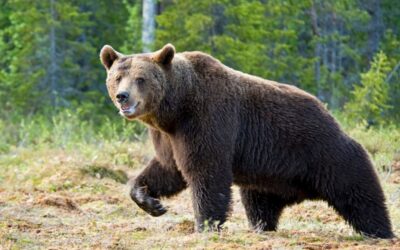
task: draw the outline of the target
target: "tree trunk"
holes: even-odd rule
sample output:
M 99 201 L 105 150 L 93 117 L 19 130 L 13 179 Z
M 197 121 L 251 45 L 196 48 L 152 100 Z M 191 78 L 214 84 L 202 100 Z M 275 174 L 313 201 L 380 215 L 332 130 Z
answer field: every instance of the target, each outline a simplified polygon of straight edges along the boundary
M 57 72 L 56 43 L 55 24 L 54 26 L 55 18 L 55 1 L 57 0 L 50 0 L 50 11 L 51 21 L 49 38 L 50 42 L 50 56 L 49 75 L 50 85 L 51 99 L 51 103 L 53 106 L 57 106 L 57 98 L 58 100 L 57 91 L 57 78 L 56 76 Z
M 314 57 L 316 58 L 315 65 L 315 74 L 317 89 L 317 97 L 322 100 L 322 89 L 320 85 L 320 78 L 321 78 L 320 74 L 321 46 L 319 39 L 320 39 L 320 33 L 318 25 L 318 16 L 315 7 L 314 2 L 311 7 L 311 11 L 310 11 L 313 34 L 316 37 L 317 41 L 314 48 Z
M 368 27 L 368 49 L 369 55 L 368 53 L 369 60 L 372 60 L 374 55 L 375 55 L 379 48 L 379 45 L 384 33 L 384 26 L 380 0 L 373 0 L 369 1 L 363 2 L 364 7 L 367 11 L 371 18 Z
M 143 52 L 148 52 L 152 51 L 152 46 L 154 42 L 155 34 L 155 24 L 156 4 L 156 0 L 143 0 L 142 14 L 143 18 L 142 30 L 142 34 Z

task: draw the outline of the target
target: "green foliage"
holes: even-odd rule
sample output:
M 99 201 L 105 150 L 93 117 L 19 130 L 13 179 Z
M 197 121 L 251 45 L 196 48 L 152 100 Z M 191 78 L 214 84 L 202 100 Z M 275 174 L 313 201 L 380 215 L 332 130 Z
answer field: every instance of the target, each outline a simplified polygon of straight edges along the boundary
M 43 46 L 41 46 L 43 30 L 42 23 L 46 23 L 46 16 L 40 14 L 39 9 L 27 7 L 24 2 L 15 0 L 3 3 L 4 8 L 7 13 L 3 18 L 0 34 L 1 38 L 0 49 L 2 56 L 0 60 L 1 69 L 0 70 L 0 85 L 1 96 L 6 99 L 2 102 L 4 110 L 24 110 L 28 109 L 28 112 L 32 112 L 31 108 L 38 99 L 38 94 L 34 89 L 35 85 L 45 72 L 40 56 L 45 48 L 38 49 Z
M 218 12 L 219 15 L 224 8 L 224 3 L 228 3 L 228 1 L 207 1 L 185 0 L 173 1 L 173 4 L 167 5 L 162 13 L 157 18 L 158 28 L 156 32 L 157 39 L 155 44 L 157 48 L 161 47 L 167 42 L 173 43 L 178 51 L 191 50 L 197 50 L 211 53 L 213 45 L 213 41 L 212 38 L 219 32 L 216 28 L 218 20 L 215 16 Z
M 125 31 L 126 36 L 123 47 L 121 48 L 121 52 L 128 54 L 135 53 L 139 53 L 142 51 L 141 32 L 141 28 L 142 24 L 141 19 L 141 4 L 137 3 L 138 2 L 132 3 L 126 0 L 123 1 L 123 2 L 129 14 L 126 22 Z
M 293 84 L 316 95 L 332 109 L 340 109 L 351 99 L 345 110 L 353 110 L 349 119 L 374 121 L 379 122 L 385 120 L 400 121 L 400 37 L 399 24 L 400 2 L 387 0 L 375 1 L 340 0 L 334 1 L 310 0 L 271 0 L 267 1 L 253 0 L 206 0 L 202 1 L 188 0 L 159 0 L 157 6 L 155 50 L 169 42 L 173 43 L 179 51 L 198 50 L 210 53 L 232 68 L 273 80 Z M 140 53 L 142 49 L 142 1 L 132 0 L 48 0 L 44 1 L 0 0 L 0 101 L 2 105 L 0 127 L 3 131 L 11 130 L 6 142 L 0 142 L 0 150 L 7 150 L 10 141 L 16 144 L 35 143 L 35 136 L 26 139 L 15 131 L 22 126 L 31 126 L 29 118 L 47 127 L 65 115 L 66 109 L 94 130 L 103 129 L 101 125 L 108 117 L 115 117 L 115 110 L 108 97 L 104 82 L 105 72 L 98 59 L 98 52 L 104 44 L 109 44 L 124 53 Z M 373 56 L 379 50 L 388 55 L 387 64 L 377 72 L 374 68 L 367 72 Z M 79 122 L 70 126 L 77 129 Z M 388 77 L 382 80 L 384 73 Z
M 368 62 L 368 55 L 367 50 L 360 54 L 360 48 L 367 48 L 368 36 L 365 27 L 370 21 L 370 17 L 365 9 L 363 9 L 357 1 L 352 0 L 328 1 L 317 0 L 312 3 L 310 10 L 311 14 L 310 23 L 312 30 L 311 42 L 315 58 L 315 69 L 316 95 L 323 101 L 328 103 L 329 107 L 335 109 L 341 106 L 342 102 L 347 99 L 354 81 L 358 81 L 360 71 L 360 67 L 367 67 L 362 62 Z
M 389 87 L 386 81 L 387 75 L 390 70 L 389 62 L 387 57 L 383 52 L 379 52 L 374 58 L 371 64 L 371 66 L 368 72 L 361 74 L 361 85 L 356 85 L 352 93 L 354 98 L 344 107 L 349 116 L 360 121 L 363 120 L 369 123 L 385 123 L 388 114 L 388 110 L 392 107 L 388 105 L 389 99 L 389 95 L 388 93 Z
M 313 74 L 312 58 L 301 56 L 301 48 L 298 43 L 302 28 L 305 24 L 303 20 L 306 15 L 303 11 L 307 8 L 307 3 L 301 2 L 293 2 L 269 1 L 265 3 L 254 1 L 175 1 L 164 10 L 157 18 L 159 26 L 156 43 L 158 48 L 168 41 L 174 43 L 178 50 L 200 50 L 211 53 L 227 65 L 245 72 L 280 81 L 288 82 L 304 87 L 312 88 L 313 82 Z
M 110 107 L 104 85 L 105 72 L 98 60 L 98 52 L 104 44 L 109 43 L 115 46 L 122 46 L 126 41 L 125 23 L 130 15 L 126 6 L 130 2 L 112 1 L 71 1 L 63 0 L 35 1 L 13 0 L 2 3 L 0 19 L 0 49 L 3 53 L 0 59 L 0 95 L 3 105 L 3 113 L 11 111 L 23 114 L 44 113 L 56 113 L 58 109 L 79 107 L 83 103 L 89 102 L 96 103 L 95 110 L 110 111 Z M 112 11 L 120 13 L 117 15 L 109 15 Z
M 65 109 L 52 116 L 44 114 L 39 114 L 22 117 L 18 114 L 8 117 L 7 123 L 0 119 L 0 131 L 3 131 L 0 136 L 0 152 L 9 150 L 11 145 L 22 147 L 40 147 L 48 145 L 58 148 L 74 148 L 79 144 L 97 144 L 106 141 L 134 141 L 139 139 L 146 134 L 144 127 L 137 122 L 129 122 L 123 119 L 116 114 L 114 116 L 94 115 L 99 120 L 85 118 L 86 114 L 73 110 Z
M 398 27 L 400 27 L 400 18 L 398 18 L 400 15 L 400 2 L 396 1 L 395 2 L 387 0 L 383 1 L 384 11 L 385 24 L 387 25 L 382 42 L 379 48 L 384 51 L 389 57 L 390 64 L 393 69 L 389 74 L 387 81 L 389 85 L 389 93 L 390 99 L 389 103 L 393 108 L 390 113 L 391 119 L 396 121 L 400 121 L 400 33 Z
M 298 41 L 303 33 L 304 21 L 304 10 L 308 7 L 306 2 L 298 2 L 270 1 L 263 3 L 256 1 L 238 1 L 238 3 L 226 8 L 225 13 L 226 18 L 229 22 L 224 29 L 224 33 L 215 39 L 218 56 L 222 61 L 231 66 L 249 73 L 278 81 L 287 82 L 297 85 L 312 91 L 312 86 L 314 81 L 313 76 L 312 64 L 313 58 L 301 55 L 301 45 Z
M 245 72 L 278 81 L 293 84 L 315 94 L 332 108 L 340 108 L 348 98 L 353 82 L 359 80 L 360 69 L 367 67 L 369 53 L 368 49 L 360 53 L 360 48 L 368 48 L 369 38 L 365 26 L 371 22 L 370 16 L 364 7 L 355 0 L 325 1 L 280 1 L 276 0 L 266 1 L 253 0 L 247 1 L 238 0 L 226 1 L 185 1 L 178 0 L 170 2 L 162 1 L 164 9 L 157 18 L 158 26 L 156 40 L 156 48 L 168 42 L 174 43 L 179 51 L 190 50 L 201 50 L 210 53 L 229 66 Z

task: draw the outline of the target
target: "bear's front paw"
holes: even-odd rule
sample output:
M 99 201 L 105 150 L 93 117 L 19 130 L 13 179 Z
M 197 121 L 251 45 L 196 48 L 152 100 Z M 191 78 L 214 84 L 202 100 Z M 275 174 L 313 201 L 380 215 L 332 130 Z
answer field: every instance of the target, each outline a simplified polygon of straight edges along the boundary
M 221 223 L 218 221 L 207 220 L 205 221 L 197 221 L 196 225 L 195 226 L 196 231 L 200 233 L 205 232 L 220 232 L 222 229 L 222 223 Z
M 146 191 L 146 187 L 135 187 L 131 189 L 130 195 L 133 201 L 142 209 L 149 214 L 155 217 L 161 216 L 162 215 L 167 212 L 167 209 L 161 204 L 159 200 L 148 195 Z

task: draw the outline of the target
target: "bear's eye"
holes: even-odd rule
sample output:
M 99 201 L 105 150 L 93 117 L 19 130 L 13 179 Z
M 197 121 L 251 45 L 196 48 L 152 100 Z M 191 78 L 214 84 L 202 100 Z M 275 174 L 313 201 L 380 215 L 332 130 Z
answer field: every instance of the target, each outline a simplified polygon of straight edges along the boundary
M 143 78 L 139 77 L 140 78 L 136 78 L 136 83 L 139 84 L 143 84 L 145 81 Z

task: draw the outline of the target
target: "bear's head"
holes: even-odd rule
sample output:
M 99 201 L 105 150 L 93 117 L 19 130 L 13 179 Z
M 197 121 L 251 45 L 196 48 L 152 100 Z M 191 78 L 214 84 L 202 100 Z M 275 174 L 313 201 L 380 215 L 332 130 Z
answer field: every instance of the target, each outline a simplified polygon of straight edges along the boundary
M 113 102 L 118 109 L 121 115 L 130 120 L 135 119 L 147 120 L 155 113 L 166 93 L 167 83 L 168 77 L 166 72 L 171 66 L 175 53 L 175 49 L 173 45 L 167 43 L 161 50 L 151 53 L 132 55 L 127 56 L 115 51 L 110 45 L 105 45 L 100 52 L 100 58 L 102 63 L 106 69 L 107 73 L 107 86 L 108 92 Z

